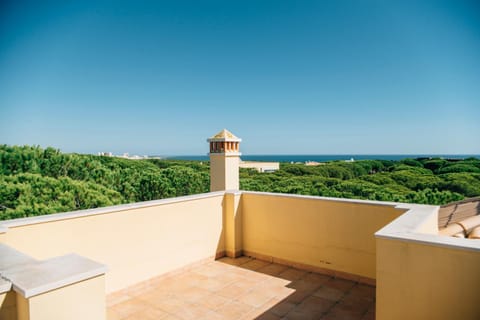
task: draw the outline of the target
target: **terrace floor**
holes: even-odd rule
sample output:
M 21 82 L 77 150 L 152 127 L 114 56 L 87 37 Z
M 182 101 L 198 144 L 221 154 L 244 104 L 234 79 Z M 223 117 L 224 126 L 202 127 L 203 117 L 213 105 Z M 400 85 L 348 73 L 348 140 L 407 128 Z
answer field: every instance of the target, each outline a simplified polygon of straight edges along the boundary
M 111 294 L 107 298 L 107 320 L 124 320 L 203 319 L 213 320 L 220 319 L 319 319 L 366 320 L 375 318 L 375 287 L 297 269 L 246 257 L 241 257 L 236 259 L 226 258 L 207 262 L 180 270 L 173 275 L 155 278 L 137 286 Z

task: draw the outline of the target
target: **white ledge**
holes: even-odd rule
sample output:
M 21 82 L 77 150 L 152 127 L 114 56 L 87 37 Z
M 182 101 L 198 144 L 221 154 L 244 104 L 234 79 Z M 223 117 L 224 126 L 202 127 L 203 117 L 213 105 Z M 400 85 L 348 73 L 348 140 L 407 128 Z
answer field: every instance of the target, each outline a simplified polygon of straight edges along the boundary
M 10 291 L 12 286 L 11 282 L 2 278 L 0 278 L 0 294 Z
M 198 200 L 212 197 L 223 196 L 225 192 L 223 191 L 219 191 L 217 192 L 213 192 L 201 194 L 185 196 L 155 200 L 125 204 L 105 207 L 90 209 L 45 215 L 1 221 L 0 222 L 0 233 L 8 232 L 8 228 L 16 227 L 62 220 L 105 214 L 130 210 L 141 208 L 151 207 L 176 203 L 181 202 Z
M 105 274 L 107 267 L 103 265 L 91 260 L 75 254 L 71 254 L 62 256 L 39 262 L 32 263 L 19 268 L 11 269 L 3 273 L 2 276 L 13 283 L 14 290 L 26 298 L 28 298 L 69 285 L 101 275 Z
M 30 264 L 36 262 L 36 260 L 27 255 L 8 246 L 0 243 L 0 275 L 2 275 L 4 271 L 21 266 Z
M 394 207 L 398 209 L 403 209 L 408 208 L 415 205 L 404 203 L 395 202 L 379 201 L 372 200 L 354 199 L 344 198 L 326 197 L 320 196 L 302 195 L 296 194 L 274 193 L 269 192 L 247 191 L 240 191 L 244 194 L 265 195 L 276 197 L 291 198 L 300 198 L 305 199 L 318 200 L 347 203 L 358 204 L 374 205 L 381 206 L 389 206 Z
M 432 246 L 445 247 L 453 249 L 480 252 L 480 240 L 460 238 L 438 235 L 438 206 L 420 205 L 406 205 L 402 204 L 397 207 L 402 208 L 411 207 L 408 211 L 375 233 L 375 237 L 385 239 L 407 242 L 414 242 Z M 430 222 L 429 226 L 435 223 L 435 229 L 430 232 L 422 232 L 423 226 Z

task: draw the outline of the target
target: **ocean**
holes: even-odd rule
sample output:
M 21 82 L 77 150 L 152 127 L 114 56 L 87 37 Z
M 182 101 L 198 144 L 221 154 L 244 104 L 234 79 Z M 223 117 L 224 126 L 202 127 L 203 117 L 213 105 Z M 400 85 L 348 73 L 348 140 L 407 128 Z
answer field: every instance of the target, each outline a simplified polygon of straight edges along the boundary
M 407 158 L 433 158 L 456 159 L 463 159 L 471 157 L 480 158 L 480 155 L 473 155 L 467 154 L 463 155 L 457 154 L 451 155 L 447 154 L 443 155 L 419 154 L 404 154 L 394 155 L 390 154 L 386 155 L 379 154 L 365 155 L 367 154 L 359 155 L 352 154 L 350 155 L 242 155 L 241 158 L 244 161 L 257 161 L 280 162 L 294 163 L 299 162 L 303 163 L 308 161 L 325 162 L 339 160 L 395 160 L 395 161 Z M 186 155 L 182 156 L 167 156 L 161 158 L 168 159 L 185 160 L 208 161 L 209 159 L 208 155 Z

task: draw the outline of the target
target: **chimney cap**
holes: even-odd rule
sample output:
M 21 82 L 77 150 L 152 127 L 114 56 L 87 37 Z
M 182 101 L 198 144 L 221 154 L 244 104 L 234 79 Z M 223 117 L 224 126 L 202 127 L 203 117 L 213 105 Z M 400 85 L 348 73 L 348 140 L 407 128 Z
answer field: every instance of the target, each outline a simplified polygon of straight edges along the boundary
M 241 142 L 241 139 L 237 137 L 229 131 L 227 129 L 223 129 L 223 130 L 219 132 L 213 136 L 206 140 L 209 142 L 220 142 L 224 141 L 233 142 Z

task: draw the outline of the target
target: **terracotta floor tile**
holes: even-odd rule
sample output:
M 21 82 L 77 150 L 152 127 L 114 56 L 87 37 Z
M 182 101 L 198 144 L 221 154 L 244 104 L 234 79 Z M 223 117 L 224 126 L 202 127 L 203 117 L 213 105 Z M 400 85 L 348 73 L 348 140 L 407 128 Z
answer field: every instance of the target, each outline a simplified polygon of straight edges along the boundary
M 235 279 L 231 281 L 222 281 L 215 277 L 211 277 L 197 282 L 196 287 L 202 288 L 211 291 L 217 291 L 223 288 L 238 279 Z
M 252 258 L 250 257 L 244 256 L 240 256 L 242 257 L 235 258 L 235 261 L 239 262 L 238 263 L 238 265 L 241 265 L 247 262 L 252 260 Z
M 196 320 L 203 317 L 208 314 L 211 310 L 201 305 L 196 304 L 192 304 L 177 310 L 174 314 L 176 316 L 181 319 L 186 320 Z
M 373 303 L 373 299 L 372 298 L 358 295 L 353 295 L 349 293 L 342 299 L 341 304 L 355 309 L 362 310 L 365 312 L 368 310 Z
M 288 266 L 286 266 L 274 263 L 271 263 L 265 266 L 264 266 L 257 270 L 259 272 L 270 275 L 275 276 L 279 275 L 281 273 L 287 269 L 288 269 Z
M 370 305 L 371 304 L 366 304 L 365 302 L 358 300 L 353 300 L 348 301 L 342 300 L 336 306 L 336 308 L 338 308 L 355 315 L 362 316 L 366 314 L 369 309 Z
M 204 275 L 193 272 L 187 272 L 174 279 L 177 281 L 181 281 L 191 286 L 195 286 L 197 283 L 206 279 L 208 279 L 208 277 Z
M 313 295 L 317 297 L 323 298 L 332 301 L 337 301 L 341 299 L 345 296 L 344 292 L 338 289 L 324 286 L 325 287 L 321 287 L 314 292 Z
M 217 294 L 226 298 L 235 299 L 240 296 L 248 292 L 250 289 L 249 287 L 244 285 L 240 285 L 236 283 L 233 283 L 217 291 L 216 294 Z
M 152 288 L 154 288 L 154 285 L 146 281 L 145 282 L 135 286 L 132 286 L 132 287 L 128 289 L 128 295 L 131 298 L 137 297 L 148 291 Z
M 302 303 L 296 307 L 299 310 L 305 311 L 306 313 L 310 313 L 319 316 L 326 313 L 334 306 L 335 302 L 325 299 L 313 296 L 308 296 Z
M 349 293 L 353 295 L 356 295 L 361 296 L 367 298 L 371 298 L 372 300 L 375 298 L 376 288 L 372 286 L 360 284 L 357 284 L 351 289 Z
M 292 302 L 298 304 L 300 303 L 312 294 L 312 291 L 296 290 L 294 290 L 289 296 L 284 299 L 287 301 Z
M 328 281 L 324 283 L 324 287 L 325 286 L 332 288 L 338 289 L 342 291 L 347 292 L 355 286 L 355 282 L 347 280 L 337 278 L 333 278 Z
M 228 320 L 228 318 L 214 311 L 210 311 L 202 317 L 197 320 Z
M 256 317 L 255 320 L 279 320 L 282 318 L 278 316 L 269 312 L 266 312 Z
M 205 295 L 195 302 L 198 304 L 210 309 L 214 311 L 217 310 L 225 304 L 232 301 L 232 300 L 216 294 L 208 294 L 210 295 Z
M 263 261 L 261 260 L 253 259 L 241 265 L 242 268 L 245 268 L 251 270 L 256 270 L 267 266 L 271 264 L 270 262 Z
M 284 299 L 278 297 L 275 297 L 271 298 L 259 307 L 257 308 L 263 312 L 265 312 L 276 306 L 278 304 L 284 300 Z
M 254 309 L 253 307 L 246 304 L 239 302 L 233 301 L 224 305 L 216 311 L 219 315 L 227 319 L 234 319 L 236 320 L 244 316 L 250 312 Z
M 137 299 L 131 299 L 124 302 L 119 303 L 110 308 L 112 309 L 111 310 L 122 319 L 142 310 L 149 307 L 149 305 L 145 302 L 141 300 Z
M 189 281 L 181 277 L 177 278 L 169 278 L 155 285 L 151 290 L 154 290 L 168 292 L 176 292 L 185 290 L 191 287 Z
M 234 266 L 238 265 L 238 260 L 233 258 L 227 257 L 223 257 L 221 258 L 216 260 L 216 262 L 219 262 L 231 265 L 236 265 Z
M 210 291 L 206 289 L 195 287 L 189 287 L 191 288 L 185 290 L 181 292 L 176 293 L 175 296 L 180 299 L 190 302 L 194 302 L 205 296 L 210 294 Z
M 280 277 L 284 279 L 292 281 L 300 279 L 303 276 L 308 272 L 294 268 L 289 268 L 287 269 L 278 275 Z
M 165 318 L 168 314 L 165 312 L 161 310 L 154 308 L 148 308 L 141 311 L 133 314 L 126 318 L 125 320 L 161 320 Z
M 176 311 L 189 305 L 187 302 L 176 297 L 166 297 L 161 299 L 148 301 L 150 304 L 163 311 L 174 314 Z
M 311 281 L 301 278 L 303 279 L 295 280 L 297 281 L 293 281 L 287 286 L 290 288 L 301 291 L 305 291 L 310 292 L 314 291 L 320 287 L 320 283 Z
M 237 258 L 233 259 L 235 258 L 224 257 L 218 260 L 217 261 L 228 264 L 238 266 L 251 260 L 253 260 L 249 257 L 244 256 Z
M 283 286 L 283 287 L 287 286 L 292 283 L 292 281 L 284 279 L 280 277 L 276 276 L 269 276 L 264 280 L 267 280 L 263 282 L 258 284 L 259 285 L 278 286 Z
M 150 305 L 156 306 L 154 305 L 159 301 L 160 301 L 174 297 L 174 293 L 170 292 L 154 290 L 152 290 L 148 292 L 136 298 L 151 304 Z
M 168 314 L 162 318 L 160 319 L 163 320 L 182 320 L 176 316 L 172 314 Z
M 326 275 L 309 272 L 301 278 L 303 280 L 320 285 L 325 283 L 331 280 L 333 278 L 331 277 Z
M 233 282 L 235 282 L 239 280 L 238 275 L 233 272 L 225 271 L 215 276 L 215 280 L 219 281 L 227 285 Z
M 237 259 L 224 258 L 181 270 L 168 276 L 162 276 L 149 280 L 147 285 L 143 283 L 125 290 L 107 296 L 107 320 L 133 320 L 137 319 L 148 320 L 152 319 L 159 320 L 169 319 L 180 320 L 192 319 L 205 320 L 224 320 L 228 319 L 243 320 L 314 319 L 371 320 L 375 319 L 375 287 L 359 284 L 353 282 L 254 259 L 245 257 Z
M 191 272 L 202 275 L 208 277 L 214 277 L 223 272 L 223 271 L 217 268 L 214 268 L 208 265 L 202 265 L 198 267 L 191 270 Z
M 294 308 L 298 305 L 294 303 L 287 301 L 281 301 L 267 311 L 279 317 L 283 317 L 284 316 Z
M 252 289 L 257 286 L 261 284 L 263 284 L 265 279 L 262 279 L 260 282 L 259 279 L 246 278 L 244 279 L 240 279 L 240 280 L 233 283 L 235 285 L 242 288 L 248 289 Z
M 328 311 L 332 306 L 334 302 L 312 296 L 304 300 L 300 305 L 298 305 L 285 315 L 285 319 L 319 319 L 328 312 Z
M 271 278 L 271 276 L 260 272 L 253 271 L 248 269 L 243 269 L 247 271 L 248 272 L 240 276 L 245 280 L 255 281 L 257 283 L 262 282 Z
M 241 302 L 254 307 L 257 308 L 263 305 L 268 301 L 272 298 L 272 297 L 264 292 L 260 292 L 255 290 L 252 290 L 238 297 L 237 300 Z
M 260 283 L 254 286 L 252 286 L 252 290 L 263 293 L 263 294 L 268 295 L 273 298 L 276 297 L 283 298 L 287 297 L 296 291 L 286 286 L 286 284 L 274 281 L 269 280 Z
M 254 277 L 256 273 L 257 275 L 257 272 L 244 268 L 243 268 L 240 266 L 230 273 L 242 278 L 249 278 L 253 275 Z M 261 274 L 262 276 L 266 276 L 265 274 Z
M 320 315 L 313 313 L 309 311 L 300 310 L 294 309 L 282 318 L 282 319 L 291 320 L 310 320 L 323 319 L 321 313 Z
M 358 311 L 343 307 L 337 304 L 331 309 L 327 315 L 331 318 L 335 319 L 356 320 L 361 320 L 365 314 L 365 313 L 358 312 Z
M 254 308 L 253 307 L 250 311 L 242 315 L 238 320 L 250 320 L 255 319 L 261 315 L 265 313 L 265 311 L 260 309 Z

